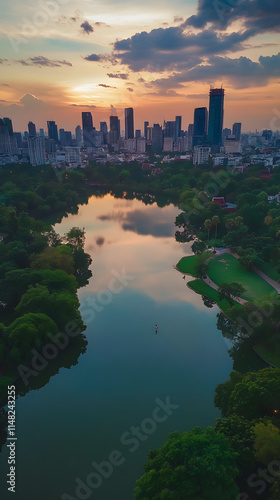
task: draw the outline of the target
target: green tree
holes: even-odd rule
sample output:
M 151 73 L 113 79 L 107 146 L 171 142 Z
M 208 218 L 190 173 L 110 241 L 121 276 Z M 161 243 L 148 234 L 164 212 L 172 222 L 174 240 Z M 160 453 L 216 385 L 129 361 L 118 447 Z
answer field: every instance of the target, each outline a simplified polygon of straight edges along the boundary
M 219 290 L 219 299 L 221 300 L 226 299 L 232 306 L 234 303 L 234 299 L 235 299 L 242 296 L 242 295 L 245 291 L 245 289 L 242 284 L 234 282 L 230 283 L 224 283 L 220 285 Z
M 148 499 L 159 500 L 235 500 L 238 490 L 234 481 L 238 474 L 238 470 L 235 463 L 235 454 L 230 447 L 225 437 L 221 434 L 215 432 L 213 428 L 209 427 L 204 430 L 197 428 L 181 434 L 177 432 L 172 432 L 162 447 L 149 452 L 148 460 L 144 467 L 144 474 L 136 483 L 134 494 L 134 500 L 144 500 Z
M 255 457 L 256 455 L 257 460 L 267 465 L 273 460 L 279 457 L 280 453 L 280 432 L 278 428 L 274 426 L 270 421 L 266 424 L 262 423 L 257 423 L 254 427 L 255 438 L 254 443 Z
M 208 245 L 209 243 L 209 239 L 210 231 L 212 227 L 212 221 L 210 219 L 206 219 L 204 223 L 204 226 L 208 233 Z
M 74 227 L 70 229 L 68 233 L 66 233 L 65 238 L 66 242 L 71 246 L 77 248 L 84 248 L 85 240 L 85 228 Z
M 220 224 L 220 220 L 219 216 L 216 215 L 212 217 L 212 222 L 215 227 L 215 241 L 217 238 L 217 232 L 218 224 Z

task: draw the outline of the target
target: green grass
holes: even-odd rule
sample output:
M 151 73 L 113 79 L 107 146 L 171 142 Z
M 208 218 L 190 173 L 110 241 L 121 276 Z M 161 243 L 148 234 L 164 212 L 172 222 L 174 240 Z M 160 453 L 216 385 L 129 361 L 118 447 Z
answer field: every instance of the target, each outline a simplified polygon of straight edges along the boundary
M 230 310 L 231 306 L 227 300 L 226 299 L 220 300 L 218 291 L 217 291 L 210 286 L 202 280 L 194 280 L 189 282 L 188 283 L 189 287 L 196 292 L 202 295 L 204 295 L 211 299 L 215 301 L 222 311 L 226 314 Z M 240 303 L 234 302 L 234 306 L 240 307 Z
M 210 252 L 203 252 L 203 253 L 199 255 L 195 255 L 182 258 L 178 264 L 177 263 L 177 268 L 183 273 L 188 274 L 193 276 L 197 276 L 196 267 L 198 263 L 198 262 L 202 263 L 206 261 L 207 259 L 211 257 L 212 253 Z
M 261 267 L 261 271 L 263 272 L 272 279 L 276 281 L 278 281 L 280 278 L 280 274 L 275 270 L 279 268 L 279 264 L 275 262 L 271 262 L 271 261 L 269 262 L 264 262 L 262 266 Z
M 248 300 L 254 300 L 270 293 L 276 293 L 275 289 L 258 275 L 252 271 L 248 271 L 245 267 L 241 266 L 236 258 L 229 254 L 225 253 L 214 258 L 208 264 L 208 277 L 219 286 L 223 283 L 237 282 L 243 285 L 245 291 L 241 298 Z
M 256 345 L 254 349 L 262 358 L 268 362 L 274 365 L 278 368 L 280 368 L 280 348 L 279 341 L 276 343 L 272 342 L 271 344 L 267 343 L 268 344 L 263 344 L 261 343 Z

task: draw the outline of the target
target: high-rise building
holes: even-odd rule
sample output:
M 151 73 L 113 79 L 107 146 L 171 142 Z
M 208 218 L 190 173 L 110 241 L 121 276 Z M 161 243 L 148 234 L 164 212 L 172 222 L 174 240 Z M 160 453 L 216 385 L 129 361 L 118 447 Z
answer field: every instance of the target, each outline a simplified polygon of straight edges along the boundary
M 36 137 L 36 125 L 32 122 L 31 121 L 28 123 L 28 127 L 29 137 Z
M 211 147 L 211 152 L 215 153 L 219 152 L 222 144 L 223 119 L 224 113 L 224 93 L 225 93 L 223 88 L 210 88 L 209 101 L 209 113 L 208 136 L 208 142 Z
M 82 131 L 80 125 L 78 125 L 75 129 L 75 134 L 76 142 L 78 147 L 81 147 L 82 143 Z
M 21 149 L 22 147 L 22 136 L 21 132 L 14 132 L 14 136 L 16 140 L 17 144 L 17 147 Z
M 54 141 L 57 145 L 58 141 L 58 133 L 57 126 L 55 122 L 56 121 L 49 121 L 47 122 L 48 130 L 48 138 L 54 140 Z
M 166 152 L 173 152 L 174 148 L 173 138 L 171 137 L 164 137 L 163 147 L 163 151 Z
M 45 135 L 44 129 L 42 128 L 41 127 L 39 133 L 40 137 L 44 137 Z
M 39 136 L 40 137 L 29 137 L 28 140 L 28 149 L 30 160 L 31 165 L 35 166 L 38 165 L 44 165 L 46 162 L 45 140 L 44 138 Z
M 4 125 L 8 128 L 8 132 L 10 136 L 13 136 L 13 129 L 12 120 L 10 118 L 4 117 L 3 120 Z
M 168 138 L 172 138 L 174 142 L 175 138 L 175 126 L 176 122 L 174 121 L 168 121 L 163 125 L 165 125 L 164 132 L 164 137 Z
M 145 139 L 149 138 L 147 136 L 147 129 L 149 126 L 149 121 L 145 121 L 144 124 L 144 137 Z
M 118 118 L 118 116 L 110 116 L 110 127 L 109 140 L 110 144 L 116 144 L 118 140 L 120 137 L 120 121 Z
M 5 154 L 10 154 L 12 153 L 11 148 L 10 138 L 8 126 L 5 125 L 4 120 L 5 119 L 0 119 L 0 153 Z
M 134 113 L 133 108 L 125 108 L 125 139 L 133 139 L 134 137 Z
M 100 122 L 100 131 L 102 135 L 102 142 L 103 144 L 107 144 L 108 142 L 108 131 L 107 122 Z
M 188 128 L 187 139 L 187 149 L 188 151 L 192 151 L 193 147 L 193 138 L 194 128 L 194 124 L 189 124 Z
M 207 141 L 207 137 L 208 117 L 208 112 L 206 107 L 202 107 L 200 108 L 195 108 L 194 113 L 194 119 L 193 142 L 193 147 L 199 145 L 205 145 Z
M 231 129 L 227 128 L 224 128 L 223 131 L 222 135 L 223 139 L 223 143 L 224 141 L 227 137 L 231 135 Z
M 181 129 L 182 117 L 180 116 L 176 116 L 175 119 L 175 142 L 178 143 L 179 136 L 180 138 L 181 136 Z
M 145 153 L 146 151 L 146 139 L 144 138 L 141 138 L 137 139 L 137 152 L 140 153 Z
M 64 146 L 65 144 L 65 130 L 63 129 L 59 129 L 59 139 L 61 146 Z
M 94 132 L 95 128 L 93 127 L 93 123 L 92 116 L 91 112 L 82 112 L 82 118 L 83 138 L 83 142 L 85 147 L 87 148 L 94 147 Z
M 158 124 L 154 124 L 153 126 L 151 136 L 152 134 L 151 143 L 151 148 L 153 152 L 160 152 L 162 151 L 163 141 L 163 136 L 162 127 Z
M 234 135 L 236 140 L 239 141 L 241 140 L 241 128 L 242 124 L 240 123 L 234 123 L 233 126 L 232 135 Z
M 135 138 L 137 139 L 141 138 L 141 130 L 137 129 L 135 132 Z

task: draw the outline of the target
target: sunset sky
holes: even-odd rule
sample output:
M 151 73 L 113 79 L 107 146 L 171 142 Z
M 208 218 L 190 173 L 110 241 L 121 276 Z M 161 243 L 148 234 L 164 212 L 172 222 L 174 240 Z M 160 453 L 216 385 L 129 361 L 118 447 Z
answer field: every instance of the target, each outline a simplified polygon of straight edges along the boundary
M 182 128 L 186 129 L 189 123 L 193 123 L 193 111 L 195 107 L 208 106 L 209 85 L 223 86 L 226 92 L 224 126 L 231 127 L 233 122 L 242 121 L 244 131 L 267 128 L 280 129 L 280 13 L 279 0 L 182 0 L 144 0 L 132 2 L 125 0 L 81 1 L 65 0 L 14 0 L 8 3 L 1 0 L 0 103 L 0 117 L 12 117 L 15 131 L 26 131 L 28 121 L 35 121 L 37 128 L 47 129 L 46 120 L 55 120 L 60 128 L 73 131 L 81 121 L 81 111 L 92 111 L 94 125 L 99 129 L 99 123 L 117 112 L 124 128 L 124 107 L 135 107 L 135 128 L 143 128 L 143 121 L 148 120 L 152 124 L 174 119 L 175 115 L 183 115 Z

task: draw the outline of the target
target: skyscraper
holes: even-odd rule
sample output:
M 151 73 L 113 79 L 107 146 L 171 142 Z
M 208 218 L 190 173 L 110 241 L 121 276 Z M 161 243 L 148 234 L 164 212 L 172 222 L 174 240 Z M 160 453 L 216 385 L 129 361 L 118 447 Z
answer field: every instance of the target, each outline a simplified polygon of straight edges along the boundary
M 125 139 L 133 139 L 134 137 L 134 113 L 133 108 L 125 108 Z
M 120 136 L 120 122 L 118 118 L 118 116 L 110 116 L 110 127 L 109 140 L 110 144 L 116 144 Z
M 78 125 L 75 129 L 75 134 L 77 146 L 80 147 L 82 144 L 82 133 L 80 125 Z
M 163 136 L 162 127 L 158 124 L 154 124 L 152 129 L 151 148 L 153 152 L 160 152 L 162 151 L 163 143 Z
M 175 142 L 178 143 L 178 138 L 181 137 L 181 129 L 182 117 L 180 116 L 176 116 L 175 121 Z
M 53 139 L 56 144 L 58 143 L 58 133 L 57 126 L 55 123 L 55 121 L 49 121 L 47 122 L 48 130 L 48 135 L 49 139 Z
M 234 123 L 233 125 L 233 129 L 232 133 L 235 137 L 236 140 L 239 141 L 241 140 L 241 128 L 242 124 L 240 123 Z
M 207 136 L 208 116 L 208 112 L 206 107 L 202 107 L 200 108 L 195 108 L 194 113 L 194 121 L 193 142 L 193 147 L 199 145 L 204 145 L 207 141 Z
M 3 120 L 4 125 L 8 128 L 9 135 L 12 136 L 13 136 L 13 129 L 12 120 L 10 118 L 4 117 Z
M 30 121 L 28 124 L 28 127 L 29 137 L 36 137 L 36 127 L 34 123 Z
M 174 142 L 175 138 L 175 130 L 176 122 L 174 121 L 167 121 L 166 123 L 165 121 L 164 137 L 168 138 L 172 138 Z
M 147 136 L 147 129 L 149 125 L 149 121 L 145 121 L 144 124 L 144 137 L 145 139 L 149 138 Z
M 29 137 L 28 140 L 28 149 L 30 160 L 31 165 L 35 166 L 38 165 L 44 165 L 46 162 L 45 140 L 43 137 L 38 137 L 34 136 L 36 137 Z
M 84 146 L 87 147 L 94 147 L 94 140 L 93 136 L 94 136 L 93 132 L 94 130 L 92 116 L 91 112 L 82 112 L 82 118 L 83 138 Z
M 223 121 L 224 109 L 224 88 L 210 88 L 209 101 L 209 113 L 208 136 L 208 142 L 211 147 L 212 154 L 213 153 L 219 152 L 222 142 Z

